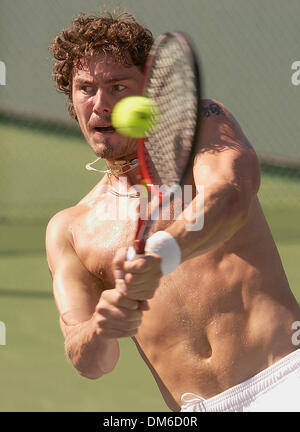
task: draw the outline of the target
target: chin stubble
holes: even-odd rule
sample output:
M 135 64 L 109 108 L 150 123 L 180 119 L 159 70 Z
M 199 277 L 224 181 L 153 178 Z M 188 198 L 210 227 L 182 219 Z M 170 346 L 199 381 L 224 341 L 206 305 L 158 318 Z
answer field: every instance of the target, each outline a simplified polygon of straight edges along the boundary
M 133 139 L 129 139 L 125 148 L 124 144 L 119 144 L 122 149 L 122 153 L 119 153 L 120 148 L 114 148 L 110 143 L 108 139 L 104 139 L 99 147 L 95 146 L 94 150 L 97 156 L 106 159 L 111 159 L 123 157 L 124 153 L 125 155 L 131 153 L 135 150 L 136 146 L 135 141 L 137 141 Z

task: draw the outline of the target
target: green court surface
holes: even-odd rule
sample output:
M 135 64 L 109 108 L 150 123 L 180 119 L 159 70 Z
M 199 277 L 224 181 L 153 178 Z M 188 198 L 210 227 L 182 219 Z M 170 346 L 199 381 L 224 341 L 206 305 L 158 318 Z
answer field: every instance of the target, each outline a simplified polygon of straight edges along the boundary
M 0 319 L 6 325 L 6 346 L 0 346 L 1 367 L 0 372 L 0 411 L 169 411 L 164 402 L 151 375 L 130 339 L 121 340 L 121 357 L 116 369 L 110 374 L 98 380 L 88 380 L 79 376 L 64 354 L 63 338 L 60 331 L 57 312 L 51 293 L 51 282 L 44 253 L 44 235 L 47 222 L 54 213 L 61 209 L 74 204 L 99 180 L 98 174 L 86 172 L 83 166 L 95 157 L 83 140 L 55 134 L 48 134 L 20 127 L 16 128 L 0 124 L 1 147 L 0 174 Z M 263 173 L 260 195 L 261 201 L 272 230 L 293 291 L 300 302 L 300 279 L 299 272 L 300 250 L 300 206 L 299 201 L 300 181 Z

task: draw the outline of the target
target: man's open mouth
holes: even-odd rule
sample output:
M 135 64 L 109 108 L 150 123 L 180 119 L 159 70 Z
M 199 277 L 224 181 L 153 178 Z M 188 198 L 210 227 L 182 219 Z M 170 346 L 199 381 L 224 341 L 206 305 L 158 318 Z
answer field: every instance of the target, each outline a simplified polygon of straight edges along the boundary
M 104 133 L 115 132 L 115 128 L 114 130 L 113 126 L 108 126 L 102 127 L 98 126 L 93 129 L 96 130 L 98 132 Z

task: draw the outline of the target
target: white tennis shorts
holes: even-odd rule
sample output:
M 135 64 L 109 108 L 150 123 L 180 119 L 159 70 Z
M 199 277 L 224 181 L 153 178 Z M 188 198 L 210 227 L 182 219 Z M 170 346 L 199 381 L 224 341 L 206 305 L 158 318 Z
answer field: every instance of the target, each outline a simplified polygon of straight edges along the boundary
M 196 412 L 295 412 L 300 412 L 300 349 L 297 349 L 253 377 L 209 399 L 205 399 L 192 393 L 186 393 L 182 395 L 181 400 L 183 403 L 181 410 L 183 412 L 189 411 Z

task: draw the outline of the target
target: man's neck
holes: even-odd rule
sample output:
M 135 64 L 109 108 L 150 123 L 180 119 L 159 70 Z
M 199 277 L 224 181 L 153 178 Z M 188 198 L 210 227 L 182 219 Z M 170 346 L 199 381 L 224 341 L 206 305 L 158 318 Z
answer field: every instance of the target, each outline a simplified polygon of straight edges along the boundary
M 137 157 L 131 157 L 133 158 L 120 159 L 112 161 L 108 161 L 108 159 L 106 162 L 108 169 L 112 175 L 120 175 L 131 172 L 131 171 L 135 170 L 138 165 L 138 161 Z

